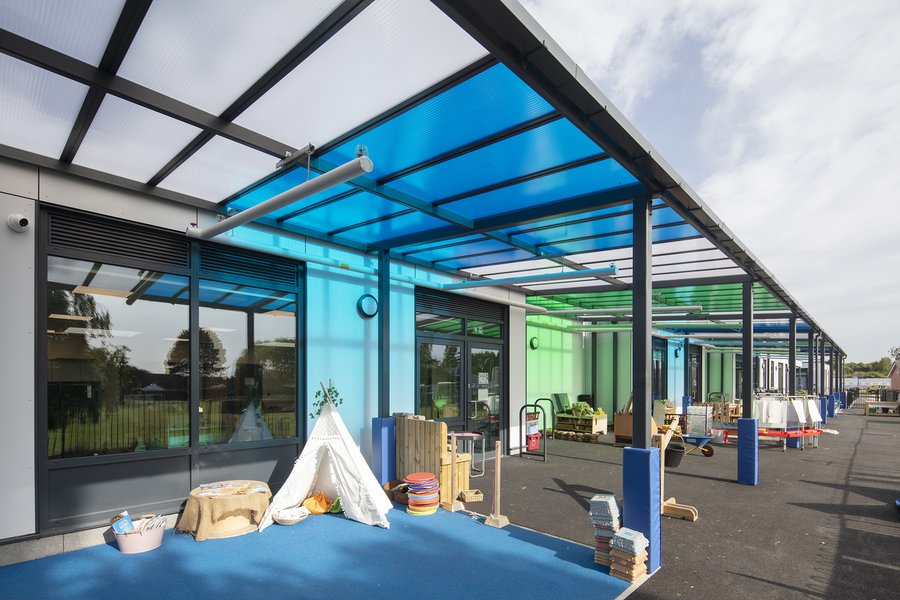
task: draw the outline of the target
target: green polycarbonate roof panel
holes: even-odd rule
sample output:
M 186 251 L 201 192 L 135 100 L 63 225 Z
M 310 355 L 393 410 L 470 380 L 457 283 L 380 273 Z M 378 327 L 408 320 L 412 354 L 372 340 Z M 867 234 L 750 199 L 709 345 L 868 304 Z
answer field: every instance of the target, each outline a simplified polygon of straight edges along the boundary
M 701 305 L 704 312 L 724 312 L 739 313 L 742 309 L 742 283 L 663 288 L 654 288 L 652 294 L 654 306 L 686 306 Z M 612 290 L 608 291 L 559 294 L 551 296 L 531 296 L 527 302 L 552 309 L 579 308 L 623 308 L 630 312 L 632 297 L 630 290 Z M 784 310 L 785 306 L 760 284 L 756 283 L 753 288 L 754 310 Z

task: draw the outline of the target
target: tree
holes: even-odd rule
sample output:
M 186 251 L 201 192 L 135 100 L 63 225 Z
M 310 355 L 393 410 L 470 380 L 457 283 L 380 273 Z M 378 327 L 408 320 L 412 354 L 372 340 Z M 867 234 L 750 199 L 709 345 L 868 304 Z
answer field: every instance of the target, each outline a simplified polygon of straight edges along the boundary
M 220 339 L 214 332 L 201 328 L 199 337 L 200 351 L 200 361 L 199 370 L 201 377 L 207 378 L 221 376 L 226 368 L 224 347 Z M 185 377 L 190 376 L 190 330 L 184 329 L 176 338 L 166 357 L 165 365 L 168 373 Z
M 890 349 L 890 353 L 891 357 L 895 360 L 900 361 L 900 346 L 895 346 Z

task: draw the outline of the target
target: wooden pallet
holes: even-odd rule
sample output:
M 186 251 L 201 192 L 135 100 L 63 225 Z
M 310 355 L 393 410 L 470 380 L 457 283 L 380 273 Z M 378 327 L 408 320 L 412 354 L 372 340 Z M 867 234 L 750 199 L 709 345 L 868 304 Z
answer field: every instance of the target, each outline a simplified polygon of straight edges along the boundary
M 583 433 L 594 434 L 600 433 L 604 435 L 607 431 L 607 416 L 593 415 L 586 417 L 579 417 L 564 415 L 555 415 L 555 429 L 559 431 L 571 431 Z

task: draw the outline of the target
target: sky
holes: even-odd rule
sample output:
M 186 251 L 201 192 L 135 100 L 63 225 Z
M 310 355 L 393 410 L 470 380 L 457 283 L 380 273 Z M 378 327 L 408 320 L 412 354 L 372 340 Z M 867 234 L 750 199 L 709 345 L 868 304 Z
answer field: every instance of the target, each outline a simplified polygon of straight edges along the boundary
M 900 202 L 890 190 L 900 190 L 900 9 L 897 0 L 778 0 L 520 0 L 558 43 L 848 355 L 848 361 L 871 361 L 887 355 L 891 347 L 900 346 Z

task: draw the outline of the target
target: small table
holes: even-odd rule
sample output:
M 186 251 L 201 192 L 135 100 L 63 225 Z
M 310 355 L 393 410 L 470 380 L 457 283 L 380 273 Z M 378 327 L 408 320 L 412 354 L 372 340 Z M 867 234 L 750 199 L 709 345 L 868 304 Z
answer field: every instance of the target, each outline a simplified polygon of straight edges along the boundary
M 191 490 L 185 508 L 175 529 L 193 533 L 196 541 L 227 538 L 242 535 L 256 530 L 262 517 L 269 505 L 271 492 L 265 482 L 250 480 L 233 480 L 204 485 Z
M 472 461 L 470 471 L 470 477 L 473 478 L 483 476 L 485 472 L 485 437 L 482 433 L 472 432 L 452 432 L 451 436 L 457 440 L 463 442 L 464 452 L 468 452 L 472 457 Z M 481 441 L 481 466 L 479 470 L 475 465 L 474 455 L 475 449 L 475 442 Z

